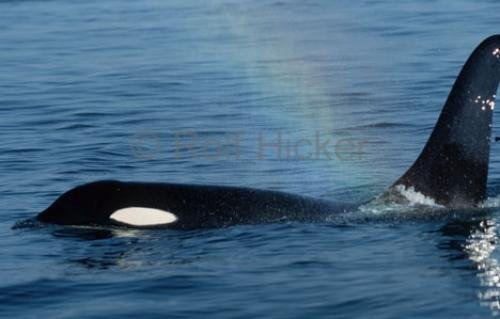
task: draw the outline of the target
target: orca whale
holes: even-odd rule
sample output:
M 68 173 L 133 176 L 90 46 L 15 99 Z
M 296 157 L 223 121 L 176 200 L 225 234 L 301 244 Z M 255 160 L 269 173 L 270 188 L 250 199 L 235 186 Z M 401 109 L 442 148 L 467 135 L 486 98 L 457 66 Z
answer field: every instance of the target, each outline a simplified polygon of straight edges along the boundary
M 303 221 L 325 214 L 346 213 L 355 210 L 356 206 L 274 191 L 234 187 L 157 183 L 146 183 L 111 181 L 97 181 L 74 188 L 61 195 L 55 202 L 37 216 L 38 221 L 63 225 L 124 225 L 130 227 L 189 229 L 219 227 L 240 224 L 275 222 L 286 220 Z M 434 200 L 437 204 L 447 207 L 475 207 L 485 199 L 491 137 L 492 117 L 500 74 L 500 35 L 493 35 L 482 41 L 467 60 L 455 82 L 429 139 L 416 161 L 380 198 L 388 197 L 406 190 L 414 191 Z

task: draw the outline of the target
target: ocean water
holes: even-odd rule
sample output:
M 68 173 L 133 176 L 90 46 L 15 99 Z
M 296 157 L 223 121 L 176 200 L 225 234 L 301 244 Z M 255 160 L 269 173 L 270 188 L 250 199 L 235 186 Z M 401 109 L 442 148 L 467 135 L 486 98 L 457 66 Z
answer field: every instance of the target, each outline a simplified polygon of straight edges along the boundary
M 208 318 L 484 318 L 500 314 L 500 272 L 497 223 L 500 217 L 500 166 L 498 145 L 492 145 L 487 208 L 428 216 L 423 212 L 409 214 L 403 209 L 387 213 L 367 212 L 363 218 L 319 222 L 236 226 L 220 229 L 185 231 L 78 228 L 43 225 L 13 227 L 16 223 L 36 215 L 65 190 L 82 183 L 100 179 L 236 185 L 284 191 L 345 202 L 361 203 L 380 193 L 405 171 L 420 151 L 430 133 L 455 78 L 472 49 L 485 37 L 498 32 L 499 1 L 408 1 L 392 3 L 372 0 L 356 1 L 219 0 L 199 1 L 34 1 L 0 1 L 0 314 L 4 318 L 120 318 L 127 317 Z

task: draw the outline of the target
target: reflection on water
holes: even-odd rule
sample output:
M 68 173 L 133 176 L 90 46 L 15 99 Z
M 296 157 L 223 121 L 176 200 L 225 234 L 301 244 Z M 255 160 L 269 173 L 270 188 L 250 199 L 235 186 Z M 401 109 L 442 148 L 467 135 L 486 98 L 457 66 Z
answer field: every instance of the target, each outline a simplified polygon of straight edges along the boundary
M 46 226 L 45 229 L 63 245 L 59 255 L 64 257 L 65 262 L 72 266 L 79 266 L 79 268 L 70 267 L 67 272 L 74 274 L 80 274 L 88 270 L 105 270 L 134 271 L 148 269 L 161 269 L 165 271 L 170 268 L 177 272 L 182 265 L 192 264 L 204 252 L 198 248 L 198 241 L 202 241 L 212 238 L 211 231 L 203 231 L 181 232 L 169 230 L 147 230 L 111 227 L 61 226 Z
M 481 283 L 481 288 L 478 293 L 481 305 L 489 307 L 495 316 L 500 314 L 500 266 L 497 259 L 493 254 L 495 250 L 498 241 L 496 220 L 492 219 L 487 219 L 479 223 L 478 227 L 472 230 L 464 245 L 464 251 L 472 262 L 477 270 L 477 275 Z
M 56 227 L 51 232 L 53 237 L 69 239 L 71 243 L 74 240 L 86 242 L 78 249 L 65 250 L 65 255 L 69 263 L 78 265 L 88 269 L 100 269 L 102 270 L 117 267 L 121 269 L 135 269 L 144 265 L 140 257 L 136 257 L 138 250 L 137 245 L 142 237 L 148 237 L 139 230 L 131 229 L 121 229 L 90 227 Z

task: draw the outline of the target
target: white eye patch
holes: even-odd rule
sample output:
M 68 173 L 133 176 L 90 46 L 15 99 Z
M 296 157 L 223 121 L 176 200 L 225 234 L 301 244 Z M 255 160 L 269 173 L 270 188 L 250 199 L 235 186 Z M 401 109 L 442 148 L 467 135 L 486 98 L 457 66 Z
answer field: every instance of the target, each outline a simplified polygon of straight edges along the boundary
M 126 207 L 118 210 L 112 213 L 109 218 L 118 222 L 129 225 L 136 226 L 151 226 L 158 225 L 167 224 L 175 222 L 178 218 L 173 214 L 169 212 L 158 209 L 142 207 Z

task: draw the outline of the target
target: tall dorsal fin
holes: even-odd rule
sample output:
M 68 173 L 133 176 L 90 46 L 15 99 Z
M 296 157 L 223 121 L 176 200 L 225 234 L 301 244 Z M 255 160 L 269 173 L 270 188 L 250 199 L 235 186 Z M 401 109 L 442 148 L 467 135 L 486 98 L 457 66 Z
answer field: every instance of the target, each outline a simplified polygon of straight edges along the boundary
M 435 200 L 438 204 L 451 207 L 475 206 L 485 199 L 488 170 L 492 116 L 500 75 L 500 35 L 494 35 L 484 40 L 473 52 L 463 67 L 454 84 L 433 131 L 421 154 L 407 172 L 394 183 L 390 190 L 394 189 L 401 185 L 408 189 L 412 188 L 416 191 Z

